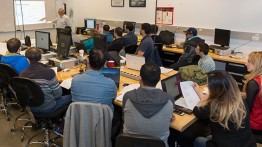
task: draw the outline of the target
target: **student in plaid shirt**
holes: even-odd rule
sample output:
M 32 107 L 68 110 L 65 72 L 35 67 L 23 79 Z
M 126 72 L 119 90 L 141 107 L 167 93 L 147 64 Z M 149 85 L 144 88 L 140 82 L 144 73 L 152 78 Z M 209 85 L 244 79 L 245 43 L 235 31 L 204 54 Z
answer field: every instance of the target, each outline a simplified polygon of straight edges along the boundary
M 215 63 L 213 59 L 208 55 L 209 47 L 206 43 L 200 43 L 200 45 L 199 43 L 195 49 L 196 53 L 196 54 L 200 56 L 201 57 L 199 61 L 198 62 L 198 67 L 203 71 L 207 73 L 211 71 L 215 70 Z

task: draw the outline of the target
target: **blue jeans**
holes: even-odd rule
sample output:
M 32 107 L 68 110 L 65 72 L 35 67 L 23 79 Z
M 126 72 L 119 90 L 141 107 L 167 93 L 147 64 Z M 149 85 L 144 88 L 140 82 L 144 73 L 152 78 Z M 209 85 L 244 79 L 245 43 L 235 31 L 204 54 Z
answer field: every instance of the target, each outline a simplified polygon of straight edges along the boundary
M 206 147 L 206 143 L 207 141 L 212 139 L 212 135 L 210 135 L 206 137 L 197 137 L 194 142 L 194 147 Z
M 70 105 L 72 103 L 72 99 L 71 95 L 63 95 L 65 96 L 61 96 L 61 97 L 56 99 L 56 105 L 52 108 L 48 110 L 42 111 L 36 111 L 34 110 L 35 111 L 32 110 L 33 113 L 50 113 L 54 112 L 59 109 L 67 105 Z

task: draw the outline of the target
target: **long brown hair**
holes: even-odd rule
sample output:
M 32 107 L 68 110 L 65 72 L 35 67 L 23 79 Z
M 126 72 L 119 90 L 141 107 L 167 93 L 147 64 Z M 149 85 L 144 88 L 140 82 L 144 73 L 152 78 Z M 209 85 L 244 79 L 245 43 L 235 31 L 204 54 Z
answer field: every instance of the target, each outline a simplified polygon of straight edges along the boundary
M 208 73 L 208 82 L 209 94 L 210 94 L 206 104 L 210 104 L 210 120 L 214 122 L 218 122 L 220 125 L 229 130 L 229 126 L 228 125 L 229 121 L 230 121 L 235 124 L 236 128 L 238 129 L 243 126 L 242 125 L 243 120 L 246 116 L 246 109 L 239 89 L 236 82 L 230 74 L 229 74 L 225 71 L 213 71 Z
M 262 52 L 260 51 L 255 51 L 257 52 L 253 52 L 249 54 L 248 61 L 250 63 L 254 66 L 254 70 L 249 73 L 250 74 L 245 75 L 245 79 L 244 84 L 245 82 L 243 89 L 244 93 L 246 91 L 247 83 L 251 80 L 257 76 L 262 76 Z M 262 87 L 260 87 L 259 97 L 260 96 L 262 96 Z M 261 80 L 260 82 L 262 82 Z

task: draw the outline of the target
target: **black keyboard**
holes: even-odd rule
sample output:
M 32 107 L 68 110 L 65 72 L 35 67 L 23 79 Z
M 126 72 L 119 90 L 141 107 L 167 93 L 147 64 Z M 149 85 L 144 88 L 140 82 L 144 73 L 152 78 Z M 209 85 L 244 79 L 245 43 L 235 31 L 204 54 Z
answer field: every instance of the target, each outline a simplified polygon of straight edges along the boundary
M 225 49 L 228 49 L 230 47 L 224 47 L 216 45 L 209 45 L 209 48 L 212 49 L 223 49 L 221 50 Z

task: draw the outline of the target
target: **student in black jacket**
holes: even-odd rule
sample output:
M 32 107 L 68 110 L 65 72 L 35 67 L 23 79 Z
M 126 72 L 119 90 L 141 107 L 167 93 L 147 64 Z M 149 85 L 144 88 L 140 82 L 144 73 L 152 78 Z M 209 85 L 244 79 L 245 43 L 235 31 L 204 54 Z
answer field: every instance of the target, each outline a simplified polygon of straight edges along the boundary
M 200 92 L 197 83 L 193 86 L 196 92 L 200 96 L 200 101 L 198 105 L 193 109 L 193 113 L 197 118 L 209 120 L 210 123 L 211 133 L 212 136 L 204 137 L 200 137 L 196 138 L 194 145 L 196 147 L 230 147 L 234 146 L 239 147 L 256 147 L 256 142 L 252 135 L 251 128 L 250 130 L 249 115 L 247 105 L 243 100 L 239 89 L 236 82 L 231 75 L 230 75 L 225 71 L 213 71 L 208 74 L 208 84 L 209 94 L 204 95 Z
M 124 43 L 124 39 L 122 38 L 123 30 L 122 28 L 118 27 L 114 29 L 114 34 L 115 40 L 111 43 L 110 43 L 108 47 L 108 51 L 117 51 L 118 53 L 123 49 Z

